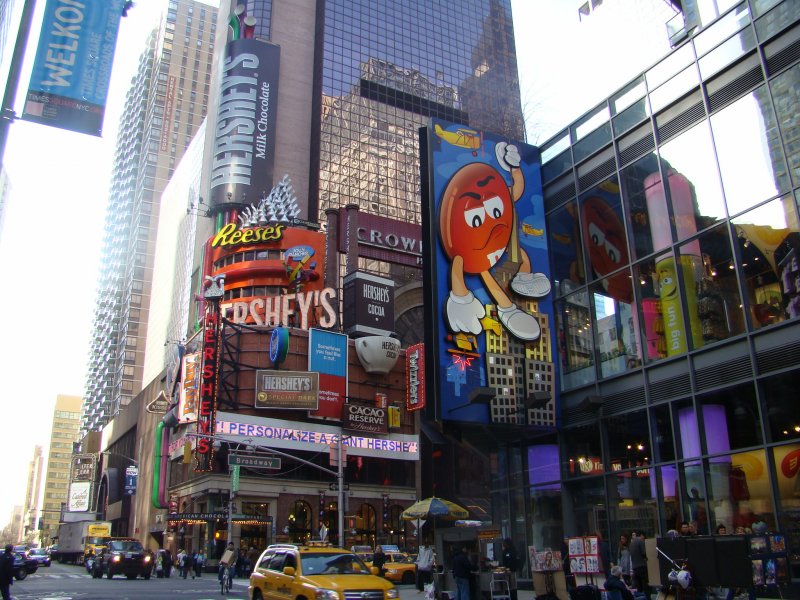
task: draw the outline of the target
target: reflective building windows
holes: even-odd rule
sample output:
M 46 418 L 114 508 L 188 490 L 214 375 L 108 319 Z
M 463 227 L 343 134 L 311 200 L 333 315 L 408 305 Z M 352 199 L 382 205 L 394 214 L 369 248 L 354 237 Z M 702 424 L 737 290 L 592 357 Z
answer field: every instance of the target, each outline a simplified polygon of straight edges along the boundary
M 735 215 L 789 188 L 789 180 L 778 135 L 777 122 L 769 98 L 767 86 L 761 87 L 712 116 L 711 122 L 729 215 Z
M 523 134 L 516 61 L 509 1 L 463 0 L 435 6 L 423 0 L 402 3 L 367 0 L 328 0 L 324 5 L 321 118 L 319 133 L 319 213 L 354 202 L 362 211 L 417 223 L 421 215 L 420 198 L 418 131 L 433 116 L 521 139 Z

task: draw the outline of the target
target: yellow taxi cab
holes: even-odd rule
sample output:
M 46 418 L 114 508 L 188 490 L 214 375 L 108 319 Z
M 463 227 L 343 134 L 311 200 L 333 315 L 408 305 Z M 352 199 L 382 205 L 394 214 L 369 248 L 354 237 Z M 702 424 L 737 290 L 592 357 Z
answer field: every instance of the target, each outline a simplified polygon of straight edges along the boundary
M 384 566 L 384 577 L 389 580 L 395 583 L 407 584 L 414 584 L 416 580 L 416 565 L 409 555 L 394 549 L 388 549 L 385 545 L 383 548 L 386 559 Z M 372 557 L 365 563 L 372 568 Z
M 396 600 L 399 594 L 393 584 L 377 575 L 377 570 L 368 566 L 351 551 L 321 543 L 310 542 L 306 545 L 277 544 L 269 546 L 260 556 L 250 577 L 247 597 L 251 600 L 297 600 L 302 598 L 306 600 Z

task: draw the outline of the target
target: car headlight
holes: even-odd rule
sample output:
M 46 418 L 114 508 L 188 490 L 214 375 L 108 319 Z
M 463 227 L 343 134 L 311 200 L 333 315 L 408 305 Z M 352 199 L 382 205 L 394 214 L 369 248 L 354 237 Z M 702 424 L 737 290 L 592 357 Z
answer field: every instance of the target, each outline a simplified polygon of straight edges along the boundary
M 385 591 L 385 598 L 388 599 L 395 599 L 399 597 L 399 596 L 397 588 L 391 588 L 391 589 Z
M 113 562 L 120 562 L 121 560 L 121 556 L 119 555 L 115 555 L 112 559 Z
M 324 589 L 320 588 L 320 589 L 315 590 L 315 594 L 316 600 L 339 600 L 339 595 L 336 590 L 328 589 Z
M 146 563 L 150 562 L 151 558 L 149 555 L 146 555 L 144 558 L 144 562 Z

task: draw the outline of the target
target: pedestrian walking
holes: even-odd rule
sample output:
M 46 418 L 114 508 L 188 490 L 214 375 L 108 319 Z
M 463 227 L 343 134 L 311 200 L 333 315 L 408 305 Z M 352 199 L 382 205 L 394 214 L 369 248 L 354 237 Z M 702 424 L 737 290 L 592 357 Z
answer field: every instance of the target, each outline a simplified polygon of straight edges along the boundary
M 194 558 L 194 566 L 195 574 L 198 578 L 202 576 L 202 571 L 205 564 L 205 557 L 204 552 L 200 551 L 195 553 Z
M 164 578 L 164 567 L 165 555 L 164 550 L 158 550 L 155 561 L 155 572 L 157 578 Z
M 260 552 L 255 546 L 251 546 L 247 553 L 247 557 L 249 564 L 249 572 L 252 574 L 257 566 L 257 563 L 260 556 Z
M 164 576 L 167 578 L 171 577 L 171 573 L 173 568 L 174 562 L 170 549 L 164 549 Z
M 381 546 L 377 546 L 374 554 L 372 563 L 374 567 L 379 568 L 379 576 L 385 576 L 385 571 L 384 567 L 386 560 L 386 556 Z
M 185 578 L 186 552 L 182 549 L 180 549 L 176 557 L 176 561 L 178 568 L 178 576 L 184 578 Z
M 14 569 L 14 560 L 13 545 L 7 544 L 5 547 L 4 554 L 0 558 L 0 590 L 3 600 L 11 600 L 10 587 L 13 583 Z
M 181 570 L 181 574 L 184 579 L 187 579 L 188 574 L 192 572 L 192 578 L 194 578 L 193 565 L 192 554 L 185 552 L 183 556 L 182 566 Z
M 418 554 L 416 561 L 417 571 L 416 587 L 419 592 L 423 591 L 425 585 L 432 582 L 432 576 L 434 561 L 433 549 L 429 546 L 424 544 L 419 547 Z

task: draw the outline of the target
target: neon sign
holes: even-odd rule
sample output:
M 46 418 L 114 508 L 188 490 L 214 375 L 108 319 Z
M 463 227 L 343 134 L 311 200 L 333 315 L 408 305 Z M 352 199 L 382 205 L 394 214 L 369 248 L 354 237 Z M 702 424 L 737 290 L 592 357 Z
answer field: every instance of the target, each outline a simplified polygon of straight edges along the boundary
M 281 239 L 286 225 L 281 224 L 258 227 L 254 227 L 240 228 L 238 224 L 234 223 L 228 223 L 219 230 L 212 242 L 212 247 L 222 247 L 235 246 L 267 242 L 276 241 Z
M 195 449 L 195 472 L 207 472 L 212 470 L 213 449 L 212 438 L 214 433 L 219 355 L 219 317 L 218 304 L 214 302 L 209 302 L 204 323 L 203 342 L 203 365 L 201 375 L 199 402 L 197 413 L 197 430 L 198 436 Z

